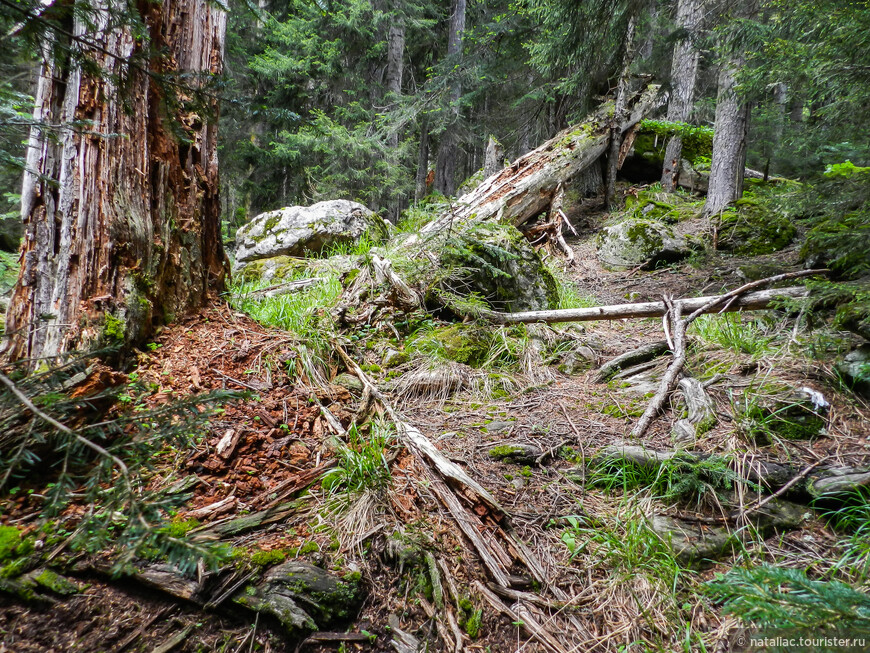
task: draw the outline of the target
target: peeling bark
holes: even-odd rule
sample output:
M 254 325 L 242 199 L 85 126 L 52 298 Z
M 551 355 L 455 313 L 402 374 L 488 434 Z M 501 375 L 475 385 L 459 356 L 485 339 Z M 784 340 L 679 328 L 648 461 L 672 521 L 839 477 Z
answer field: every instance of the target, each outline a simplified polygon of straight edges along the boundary
M 115 0 L 99 0 L 91 4 L 96 27 L 75 19 L 69 31 L 97 45 L 82 52 L 102 74 L 92 75 L 75 62 L 58 62 L 48 55 L 52 45 L 47 43 L 36 92 L 35 122 L 68 125 L 86 120 L 86 129 L 63 128 L 59 134 L 35 126 L 30 137 L 22 199 L 22 215 L 25 225 L 21 270 L 8 313 L 5 349 L 12 358 L 39 358 L 99 344 L 133 344 L 147 338 L 153 326 L 203 305 L 210 291 L 221 289 L 229 269 L 220 238 L 216 102 L 194 102 L 195 89 L 207 76 L 221 73 L 226 15 L 208 0 L 168 0 L 161 4 L 143 2 L 136 6 L 149 38 L 137 38 L 114 18 L 123 13 Z

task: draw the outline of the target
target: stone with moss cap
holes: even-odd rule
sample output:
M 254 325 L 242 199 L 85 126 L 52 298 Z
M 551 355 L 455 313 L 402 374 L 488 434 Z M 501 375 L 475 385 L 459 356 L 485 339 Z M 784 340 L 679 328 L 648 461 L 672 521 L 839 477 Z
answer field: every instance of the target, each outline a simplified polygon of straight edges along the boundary
M 383 219 L 359 203 L 347 200 L 329 200 L 306 207 L 299 206 L 287 207 L 261 214 L 237 231 L 235 259 L 238 264 L 280 256 L 303 256 L 309 253 L 319 253 L 331 246 L 356 242 L 366 235 L 376 242 L 381 242 L 389 236 L 389 229 Z
M 260 582 L 240 590 L 233 598 L 234 602 L 259 612 L 265 612 L 275 617 L 291 635 L 298 636 L 314 630 L 327 628 L 354 617 L 362 601 L 358 575 L 349 575 L 339 578 L 311 564 L 297 560 L 273 567 L 265 574 Z
M 668 226 L 659 221 L 639 218 L 630 218 L 606 227 L 599 233 L 597 241 L 598 258 L 607 267 L 613 269 L 626 269 L 641 266 L 649 269 L 659 262 L 669 262 L 682 259 L 690 253 L 685 239 Z

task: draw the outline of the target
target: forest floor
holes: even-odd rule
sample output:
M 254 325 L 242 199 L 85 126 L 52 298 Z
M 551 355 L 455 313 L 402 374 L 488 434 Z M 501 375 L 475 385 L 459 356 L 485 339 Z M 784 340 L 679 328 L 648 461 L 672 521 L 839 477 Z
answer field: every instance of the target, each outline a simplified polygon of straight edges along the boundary
M 222 302 L 164 330 L 138 361 L 139 382 L 153 389 L 153 403 L 216 388 L 249 389 L 257 399 L 231 403 L 210 422 L 209 435 L 195 450 L 162 458 L 152 482 L 157 488 L 195 475 L 190 503 L 174 518 L 198 531 L 298 498 L 299 509 L 285 518 L 223 539 L 247 557 L 275 551 L 275 561 L 299 557 L 336 573 L 361 573 L 365 596 L 358 618 L 303 642 L 288 640 L 275 620 L 257 618 L 235 605 L 206 611 L 129 580 L 114 580 L 87 571 L 75 577 L 81 591 L 48 604 L 26 604 L 0 596 L 0 651 L 405 651 L 404 634 L 434 650 L 526 651 L 555 650 L 531 636 L 521 616 L 501 614 L 482 593 L 491 577 L 478 552 L 463 535 L 429 481 L 420 459 L 389 436 L 383 450 L 390 476 L 387 484 L 343 495 L 317 481 L 339 459 L 326 409 L 347 429 L 361 406 L 359 387 L 301 385 L 292 371 L 298 358 L 298 340 L 277 329 L 265 327 Z M 582 369 L 563 373 L 551 367 L 503 392 L 465 385 L 426 397 L 395 389 L 409 368 L 392 377 L 370 362 L 366 366 L 400 414 L 493 496 L 510 518 L 510 530 L 535 554 L 547 586 L 528 576 L 516 556 L 508 564 L 514 587 L 534 616 L 566 651 L 667 650 L 731 650 L 738 625 L 702 587 L 734 566 L 765 562 L 847 579 L 851 571 L 836 569 L 845 537 L 809 507 L 796 526 L 769 532 L 753 531 L 719 560 L 699 565 L 682 562 L 647 524 L 655 514 L 694 518 L 702 531 L 724 514 L 716 487 L 704 487 L 688 500 L 664 496 L 656 481 L 635 483 L 624 474 L 593 478 L 589 462 L 602 447 L 623 444 L 669 361 L 660 357 L 642 372 L 648 382 L 598 382 L 595 377 L 601 363 L 664 337 L 660 319 L 635 319 L 573 325 L 569 334 L 595 358 Z M 849 335 L 815 328 L 779 311 L 706 320 L 693 332 L 687 372 L 705 382 L 716 409 L 717 422 L 690 445 L 693 451 L 722 456 L 748 468 L 757 460 L 786 461 L 800 469 L 816 464 L 858 467 L 870 465 L 870 406 L 842 387 L 831 370 L 831 355 L 850 346 Z M 611 272 L 601 267 L 594 253 L 595 216 L 585 232 L 570 241 L 578 264 L 565 272 L 591 304 L 610 304 L 717 293 L 744 283 L 740 267 L 761 265 L 782 272 L 800 268 L 796 245 L 771 255 L 744 259 L 719 254 L 650 271 Z M 773 386 L 816 389 L 830 404 L 823 436 L 810 440 L 751 441 L 739 412 L 751 389 Z M 670 426 L 681 414 L 676 402 L 654 421 L 641 444 L 656 450 L 674 450 Z M 507 523 L 479 501 L 459 495 L 491 538 L 506 537 Z M 24 495 L 3 508 L 4 522 L 26 526 L 38 503 Z M 528 445 L 533 458 L 509 463 L 490 455 L 495 447 Z M 384 352 L 361 349 L 360 360 L 379 360 Z

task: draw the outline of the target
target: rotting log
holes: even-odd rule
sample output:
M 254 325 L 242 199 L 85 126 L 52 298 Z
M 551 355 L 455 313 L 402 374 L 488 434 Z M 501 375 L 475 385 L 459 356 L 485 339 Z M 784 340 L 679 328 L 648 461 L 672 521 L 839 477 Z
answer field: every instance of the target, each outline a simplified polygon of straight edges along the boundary
M 613 102 L 607 102 L 580 124 L 570 127 L 485 180 L 474 190 L 460 197 L 447 212 L 421 230 L 424 236 L 434 234 L 460 225 L 464 227 L 494 219 L 501 223 L 519 225 L 547 209 L 559 185 L 582 173 L 606 152 L 610 137 L 610 117 L 614 108 Z M 624 133 L 645 117 L 660 101 L 659 86 L 650 85 L 629 100 L 624 120 L 619 124 L 620 133 Z
M 504 313 L 491 312 L 484 315 L 497 324 L 513 324 L 541 322 L 550 324 L 554 323 L 656 317 L 666 315 L 667 307 L 664 301 L 658 301 L 584 308 Z M 744 310 L 754 310 L 765 309 L 776 299 L 790 298 L 794 299 L 806 297 L 809 291 L 803 287 L 789 287 L 759 291 L 745 294 L 723 308 L 716 303 L 702 312 L 709 313 L 734 312 Z M 692 312 L 712 302 L 717 296 L 702 297 L 674 300 L 674 304 L 681 303 L 684 313 Z

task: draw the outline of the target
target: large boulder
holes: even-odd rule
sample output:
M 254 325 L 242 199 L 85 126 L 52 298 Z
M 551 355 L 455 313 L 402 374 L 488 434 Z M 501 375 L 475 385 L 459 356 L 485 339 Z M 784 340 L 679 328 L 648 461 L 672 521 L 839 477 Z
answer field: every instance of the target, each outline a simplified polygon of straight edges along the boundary
M 870 399 L 870 344 L 863 344 L 847 354 L 844 359 L 835 365 L 835 369 L 846 384 L 850 387 L 858 394 Z
M 448 281 L 442 283 L 442 289 L 453 293 L 465 295 L 475 294 L 497 310 L 514 312 L 551 309 L 559 306 L 558 286 L 552 274 L 543 263 L 542 259 L 521 233 L 514 226 L 483 223 L 464 233 L 450 238 L 442 251 L 441 260 L 443 268 L 454 270 Z
M 638 267 L 653 268 L 658 262 L 670 262 L 682 259 L 690 253 L 686 239 L 678 234 L 669 226 L 659 221 L 639 218 L 629 218 L 617 223 L 606 227 L 599 233 L 597 243 L 598 257 L 604 266 L 613 269 L 626 269 Z
M 237 231 L 235 256 L 237 264 L 246 264 L 252 261 L 283 256 L 299 257 L 312 253 L 319 253 L 329 246 L 354 243 L 367 234 L 379 243 L 389 235 L 388 228 L 381 218 L 361 204 L 347 200 L 331 200 L 317 203 L 309 207 L 293 206 L 261 214 Z

